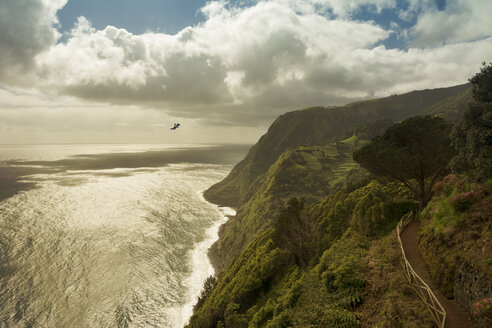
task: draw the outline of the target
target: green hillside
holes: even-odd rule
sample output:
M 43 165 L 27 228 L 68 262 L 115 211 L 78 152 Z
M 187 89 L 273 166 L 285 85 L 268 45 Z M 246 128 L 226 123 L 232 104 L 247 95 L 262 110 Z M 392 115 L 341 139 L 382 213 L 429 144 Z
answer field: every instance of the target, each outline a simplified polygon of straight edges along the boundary
M 416 114 L 437 115 L 454 122 L 462 115 L 470 99 L 470 84 L 450 88 L 420 91 L 333 108 L 310 108 L 281 115 L 226 179 L 207 190 L 206 198 L 224 205 L 237 206 L 237 215 L 221 227 L 218 240 L 209 251 L 218 275 L 208 279 L 187 327 L 197 328 L 310 327 L 434 327 L 430 313 L 409 286 L 403 273 L 395 228 L 403 214 L 418 209 L 414 193 L 401 182 L 385 183 L 377 181 L 351 159 L 353 152 L 388 129 L 399 125 L 394 123 Z M 419 247 L 434 284 L 448 297 L 455 298 L 474 322 L 485 327 L 492 319 L 491 308 L 487 302 L 492 302 L 491 265 L 491 225 L 490 206 L 492 181 L 485 184 L 467 182 L 464 178 L 452 175 L 434 185 L 433 197 L 421 213 L 422 229 L 419 234 Z M 401 147 L 400 142 L 390 146 Z
M 218 204 L 237 207 L 247 200 L 249 186 L 259 176 L 266 172 L 282 153 L 289 148 L 302 145 L 320 145 L 341 140 L 348 132 L 372 121 L 387 119 L 395 122 L 424 112 L 428 108 L 437 104 L 446 99 L 471 88 L 469 84 L 452 87 L 418 91 L 372 100 L 358 102 L 339 107 L 315 107 L 287 113 L 277 118 L 268 130 L 250 150 L 244 160 L 237 164 L 228 176 L 222 181 L 208 189 L 204 194 L 207 199 Z
M 350 171 L 357 167 L 352 160 L 353 150 L 369 139 L 385 130 L 391 123 L 422 112 L 448 98 L 461 94 L 470 88 L 469 84 L 448 88 L 418 91 L 401 95 L 354 103 L 342 107 L 330 108 L 311 108 L 287 113 L 279 117 L 272 125 L 267 132 L 249 151 L 247 155 L 231 172 L 226 178 L 206 191 L 204 196 L 209 200 L 218 204 L 238 208 L 237 215 L 223 226 L 219 233 L 219 241 L 214 244 L 210 251 L 211 258 L 216 269 L 222 270 L 259 234 L 270 226 L 275 209 L 287 197 L 293 196 L 304 197 L 309 201 L 331 193 L 339 189 L 349 182 L 354 182 L 362 178 L 360 170 Z M 310 145 L 328 145 L 328 146 L 309 148 Z
M 378 324 L 383 327 L 393 327 L 405 323 L 405 327 L 432 327 L 431 321 L 416 295 L 407 292 L 400 267 L 394 234 L 381 238 L 391 231 L 402 214 L 415 207 L 414 202 L 408 200 L 408 193 L 397 184 L 383 186 L 375 181 L 351 191 L 344 189 L 318 202 L 308 205 L 294 198 L 287 201 L 272 217 L 272 225 L 256 237 L 219 275 L 213 287 L 203 297 L 190 322 L 189 327 L 357 327 L 361 319 Z M 394 311 L 405 314 L 405 318 L 394 316 Z M 354 308 L 361 308 L 358 313 L 354 313 Z
M 252 184 L 248 191 L 248 200 L 238 208 L 236 217 L 225 224 L 221 228 L 219 241 L 211 248 L 210 254 L 215 266 L 219 268 L 225 268 L 243 248 L 259 234 L 271 226 L 274 212 L 281 203 L 291 197 L 303 197 L 307 203 L 318 201 L 327 195 L 341 188 L 356 179 L 365 174 L 352 159 L 352 152 L 354 148 L 350 145 L 343 143 L 333 143 L 323 146 L 301 146 L 290 149 L 283 153 L 267 172 L 259 176 Z
M 460 119 L 463 114 L 465 109 L 467 108 L 467 104 L 472 101 L 472 88 L 468 88 L 460 92 L 455 95 L 445 99 L 442 101 L 426 109 L 422 114 L 429 115 L 437 115 L 442 117 L 448 121 L 455 123 Z

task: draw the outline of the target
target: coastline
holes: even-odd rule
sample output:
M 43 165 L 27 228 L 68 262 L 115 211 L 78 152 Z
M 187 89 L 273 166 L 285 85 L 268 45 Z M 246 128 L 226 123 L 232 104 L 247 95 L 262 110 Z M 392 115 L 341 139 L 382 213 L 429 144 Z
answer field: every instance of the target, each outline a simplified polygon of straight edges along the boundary
M 192 251 L 191 259 L 193 266 L 191 274 L 185 281 L 185 284 L 189 286 L 187 298 L 188 302 L 182 306 L 182 310 L 183 318 L 182 322 L 183 326 L 187 324 L 193 314 L 193 307 L 196 303 L 201 292 L 205 281 L 210 276 L 216 274 L 217 270 L 213 259 L 210 255 L 210 248 L 219 238 L 219 230 L 230 218 L 235 216 L 236 212 L 236 209 L 215 204 L 206 199 L 203 194 L 204 192 L 199 193 L 201 199 L 216 208 L 216 209 L 220 214 L 220 218 L 215 221 L 210 227 L 205 230 L 204 239 L 198 243 Z

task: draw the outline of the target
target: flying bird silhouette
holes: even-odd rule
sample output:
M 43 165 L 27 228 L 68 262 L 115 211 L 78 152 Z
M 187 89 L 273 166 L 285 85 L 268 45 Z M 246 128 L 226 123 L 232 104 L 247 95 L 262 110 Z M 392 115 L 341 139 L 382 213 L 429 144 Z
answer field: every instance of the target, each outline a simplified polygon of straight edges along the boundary
M 175 130 L 180 127 L 180 123 L 174 123 L 174 125 L 171 129 L 170 127 L 170 130 Z

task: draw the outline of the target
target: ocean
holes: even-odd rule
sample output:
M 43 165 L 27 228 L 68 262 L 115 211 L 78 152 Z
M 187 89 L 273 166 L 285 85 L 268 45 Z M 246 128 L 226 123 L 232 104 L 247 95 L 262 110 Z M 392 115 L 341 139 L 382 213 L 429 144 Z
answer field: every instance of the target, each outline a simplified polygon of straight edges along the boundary
M 214 273 L 206 252 L 217 237 L 218 228 L 234 210 L 227 208 L 220 208 L 206 201 L 201 194 L 208 187 L 224 178 L 232 168 L 245 154 L 249 146 L 143 145 L 18 145 L 14 146 L 0 146 L 0 327 L 183 327 L 191 315 L 193 306 L 206 278 Z

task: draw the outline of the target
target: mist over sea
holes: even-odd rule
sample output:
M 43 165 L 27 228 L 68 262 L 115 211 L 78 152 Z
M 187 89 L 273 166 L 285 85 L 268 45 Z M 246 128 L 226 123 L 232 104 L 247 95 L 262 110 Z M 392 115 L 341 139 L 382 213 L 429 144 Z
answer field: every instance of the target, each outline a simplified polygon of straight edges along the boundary
M 202 192 L 210 186 L 224 178 L 231 169 L 246 153 L 248 146 L 173 146 L 151 145 L 44 145 L 40 146 L 0 146 L 0 327 L 182 327 L 192 314 L 192 307 L 204 281 L 213 271 L 206 254 L 208 248 L 217 237 L 217 230 L 231 210 L 210 204 L 203 199 Z

